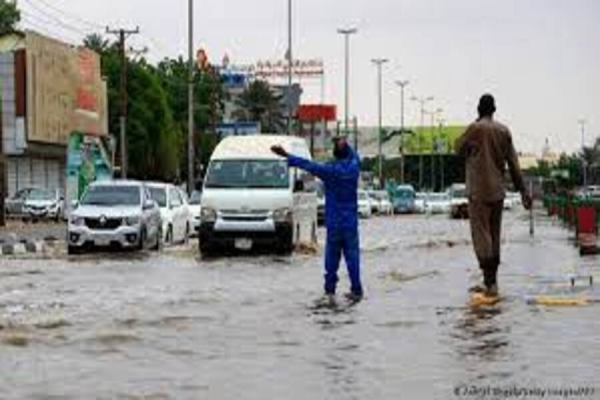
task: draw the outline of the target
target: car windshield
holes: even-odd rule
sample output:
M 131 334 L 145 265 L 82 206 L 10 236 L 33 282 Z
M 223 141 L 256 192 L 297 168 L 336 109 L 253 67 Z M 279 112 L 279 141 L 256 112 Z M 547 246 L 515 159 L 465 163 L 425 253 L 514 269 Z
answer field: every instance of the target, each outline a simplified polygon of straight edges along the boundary
M 41 190 L 32 190 L 27 197 L 28 200 L 42 201 L 46 201 L 55 200 L 56 197 L 55 194 L 49 191 Z
M 448 200 L 448 196 L 446 194 L 440 193 L 433 193 L 435 194 L 431 194 L 429 198 L 432 201 L 437 201 L 439 202 Z
M 398 191 L 397 189 L 396 196 L 397 198 L 408 199 L 413 198 L 415 197 L 415 193 L 413 191 L 404 189 L 399 189 Z
M 238 189 L 242 188 L 261 189 L 281 189 L 288 188 L 290 179 L 288 169 L 287 162 L 283 160 L 220 160 L 211 162 L 208 173 L 205 188 L 225 188 Z
M 118 206 L 122 205 L 127 206 L 132 206 L 141 204 L 141 195 L 139 187 L 135 186 L 91 186 L 86 193 L 81 202 L 82 205 L 109 206 Z
M 147 190 L 149 190 L 151 198 L 158 204 L 160 208 L 165 208 L 167 205 L 167 197 L 166 190 L 165 188 L 155 187 L 151 187 Z
M 191 196 L 189 202 L 190 205 L 199 205 L 201 204 L 202 192 L 200 191 L 194 191 Z
M 452 191 L 452 198 L 466 198 L 466 189 L 456 189 Z

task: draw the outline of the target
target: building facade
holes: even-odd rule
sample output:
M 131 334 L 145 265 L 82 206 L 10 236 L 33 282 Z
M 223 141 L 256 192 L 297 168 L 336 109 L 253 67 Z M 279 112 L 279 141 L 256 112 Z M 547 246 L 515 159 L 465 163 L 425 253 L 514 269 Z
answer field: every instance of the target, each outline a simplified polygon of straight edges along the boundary
M 74 46 L 43 36 L 32 31 L 27 31 L 0 37 L 0 88 L 2 153 L 5 161 L 6 195 L 11 196 L 20 189 L 34 187 L 57 190 L 64 194 L 65 188 L 67 148 L 70 135 L 75 131 L 104 137 L 108 135 L 107 86 L 101 75 L 99 55 L 87 48 Z

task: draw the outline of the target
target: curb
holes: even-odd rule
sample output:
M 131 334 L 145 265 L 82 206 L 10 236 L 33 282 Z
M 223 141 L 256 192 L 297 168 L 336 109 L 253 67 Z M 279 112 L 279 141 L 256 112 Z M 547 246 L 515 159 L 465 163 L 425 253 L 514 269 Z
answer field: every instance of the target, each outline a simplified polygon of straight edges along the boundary
M 51 239 L 39 240 L 28 240 L 24 239 L 14 243 L 0 243 L 0 257 L 5 256 L 14 256 L 30 254 L 38 254 L 45 253 L 47 249 L 51 248 L 56 246 L 58 240 Z

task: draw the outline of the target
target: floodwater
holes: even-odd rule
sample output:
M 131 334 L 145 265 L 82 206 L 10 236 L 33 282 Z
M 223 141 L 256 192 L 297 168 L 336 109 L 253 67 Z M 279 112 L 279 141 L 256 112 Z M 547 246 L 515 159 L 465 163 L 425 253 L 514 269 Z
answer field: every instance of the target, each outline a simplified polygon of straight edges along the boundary
M 505 215 L 503 261 L 499 280 L 504 299 L 493 307 L 469 308 L 467 288 L 478 282 L 479 274 L 469 242 L 468 223 L 440 217 L 415 216 L 371 219 L 362 224 L 363 273 L 367 299 L 350 309 L 316 310 L 311 305 L 321 295 L 322 255 L 299 254 L 289 258 L 256 255 L 202 261 L 192 250 L 169 250 L 160 255 L 95 255 L 78 259 L 0 260 L 0 399 L 380 399 L 541 398 L 509 396 L 511 389 L 596 389 L 567 397 L 551 397 L 548 392 L 543 398 L 600 398 L 600 306 L 552 307 L 528 304 L 528 298 L 538 295 L 586 295 L 600 299 L 600 291 L 584 279 L 591 274 L 600 286 L 600 259 L 581 260 L 566 230 L 544 217 L 537 221 L 535 239 L 530 238 L 526 213 L 510 212 Z M 348 288 L 345 272 L 340 279 L 340 294 Z M 485 395 L 484 390 L 507 390 L 500 396 Z M 582 277 L 571 289 L 569 277 L 574 274 Z

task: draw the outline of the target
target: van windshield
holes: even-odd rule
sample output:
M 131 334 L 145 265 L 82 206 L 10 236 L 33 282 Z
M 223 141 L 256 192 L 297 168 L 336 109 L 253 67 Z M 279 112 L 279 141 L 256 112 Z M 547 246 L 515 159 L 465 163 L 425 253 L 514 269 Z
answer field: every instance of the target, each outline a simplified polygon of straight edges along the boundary
M 242 188 L 263 189 L 280 189 L 289 188 L 290 179 L 286 160 L 218 160 L 212 162 L 209 168 L 205 185 L 206 188 L 225 188 L 238 189 Z

